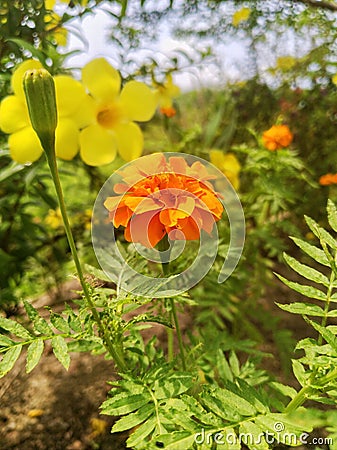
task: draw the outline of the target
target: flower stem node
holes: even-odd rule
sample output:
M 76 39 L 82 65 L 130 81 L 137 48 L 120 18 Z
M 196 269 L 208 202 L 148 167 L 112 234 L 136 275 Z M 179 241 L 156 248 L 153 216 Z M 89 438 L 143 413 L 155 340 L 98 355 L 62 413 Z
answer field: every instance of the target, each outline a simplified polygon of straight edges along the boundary
M 25 74 L 23 80 L 23 85 L 30 118 L 32 126 L 39 138 L 43 148 L 46 153 L 55 151 L 55 132 L 57 124 L 57 113 L 55 87 L 53 78 L 47 70 L 41 68 L 39 69 L 28 70 Z

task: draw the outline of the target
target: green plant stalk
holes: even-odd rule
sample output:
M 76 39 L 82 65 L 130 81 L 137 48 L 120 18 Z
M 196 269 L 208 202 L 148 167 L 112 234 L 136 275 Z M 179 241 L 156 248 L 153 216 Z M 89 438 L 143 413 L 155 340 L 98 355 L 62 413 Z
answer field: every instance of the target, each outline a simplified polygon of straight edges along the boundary
M 290 402 L 287 406 L 284 412 L 289 413 L 295 410 L 305 402 L 310 395 L 312 393 L 316 390 L 310 383 L 314 382 L 316 387 L 318 385 L 317 381 L 315 382 L 315 378 L 317 374 L 317 367 L 312 373 L 308 380 L 309 384 L 301 388 L 301 389 L 297 394 Z M 326 314 L 322 317 L 321 326 L 324 327 L 326 326 L 333 288 L 333 284 L 335 280 L 335 275 L 332 269 L 330 277 L 329 284 L 327 292 L 327 298 L 325 303 L 324 314 Z M 319 384 L 323 386 L 328 383 L 337 378 L 337 368 L 329 374 L 319 380 Z M 317 341 L 319 346 L 323 344 L 323 338 L 320 333 Z M 327 252 L 326 246 L 321 242 L 323 249 Z M 334 260 L 336 263 L 337 257 L 337 252 L 336 252 Z
M 180 354 L 183 370 L 186 370 L 186 364 L 184 347 L 178 318 L 175 305 L 174 298 L 169 298 L 171 309 L 171 320 L 173 316 L 173 319 L 177 336 Z M 174 339 L 173 330 L 170 328 L 167 329 L 168 343 L 168 361 L 172 361 L 174 354 Z M 162 240 L 158 244 L 158 251 L 165 251 L 169 249 L 168 235 L 165 235 Z M 169 262 L 162 262 L 162 270 L 164 276 L 169 276 Z
M 54 148 L 50 148 L 50 144 L 54 145 L 50 142 L 43 142 L 42 145 L 49 145 L 45 148 L 45 152 L 55 188 L 62 217 L 66 234 L 81 286 L 83 290 L 84 296 L 96 322 L 100 333 L 104 341 L 107 350 L 113 358 L 118 368 L 123 372 L 127 371 L 127 366 L 124 359 L 123 353 L 113 345 L 108 331 L 105 327 L 93 302 L 91 297 L 84 277 L 77 250 L 69 222 L 64 199 L 62 188 L 59 177 L 55 153 Z

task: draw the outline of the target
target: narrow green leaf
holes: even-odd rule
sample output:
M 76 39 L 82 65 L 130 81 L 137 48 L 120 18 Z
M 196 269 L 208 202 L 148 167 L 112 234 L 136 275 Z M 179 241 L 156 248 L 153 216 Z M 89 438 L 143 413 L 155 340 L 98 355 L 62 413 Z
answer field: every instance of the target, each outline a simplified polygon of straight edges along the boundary
M 284 304 L 276 303 L 276 305 L 280 307 L 283 310 L 294 314 L 309 315 L 309 316 L 324 317 L 326 314 L 322 308 L 317 305 L 312 304 L 308 303 L 295 302 L 291 304 Z
M 320 334 L 329 345 L 337 352 L 337 338 L 330 330 L 307 318 L 306 319 L 306 320 L 314 329 L 320 333 Z
M 15 363 L 19 357 L 22 349 L 22 345 L 16 345 L 8 350 L 3 356 L 3 357 L 0 363 L 0 377 L 2 377 L 11 370 Z
M 15 342 L 6 336 L 2 335 L 0 335 L 0 347 L 9 347 L 16 343 Z
M 337 209 L 335 204 L 329 198 L 327 206 L 328 218 L 329 223 L 332 229 L 336 232 L 337 232 Z
M 175 431 L 171 433 L 159 435 L 156 439 L 155 445 L 159 448 L 170 449 L 168 450 L 187 449 L 192 449 L 195 442 L 195 435 L 198 443 L 198 436 L 194 433 L 192 434 L 188 431 Z
M 38 363 L 42 355 L 44 348 L 44 341 L 41 339 L 36 339 L 36 340 L 32 342 L 29 346 L 27 351 L 26 362 L 26 373 L 30 373 L 35 367 Z
M 240 424 L 239 430 L 239 434 L 241 437 L 241 442 L 246 445 L 249 449 L 254 450 L 267 450 L 270 448 L 265 439 L 263 435 L 263 432 L 260 427 L 251 421 L 246 421 Z
M 149 416 L 155 412 L 154 403 L 150 404 L 147 404 L 140 408 L 135 412 L 122 417 L 115 423 L 111 430 L 112 433 L 125 431 L 131 429 L 140 424 L 149 418 Z
M 322 284 L 325 286 L 329 286 L 329 281 L 327 277 L 315 269 L 309 266 L 302 264 L 295 259 L 285 253 L 283 255 L 285 260 L 290 267 L 299 274 L 307 279 L 317 283 Z
M 303 386 L 306 384 L 307 378 L 304 367 L 298 360 L 292 360 L 292 366 L 294 374 L 299 383 Z
M 157 424 L 157 418 L 155 417 L 151 417 L 151 418 L 138 427 L 134 433 L 127 439 L 126 444 L 127 442 L 127 447 L 135 448 L 138 444 L 143 444 L 147 441 L 144 440 L 152 433 L 155 428 Z
M 221 447 L 221 449 L 228 450 L 241 450 L 241 444 L 233 428 L 229 427 L 224 430 L 224 434 L 225 434 L 223 447 Z
M 300 444 L 299 438 L 301 434 L 305 431 L 309 433 L 312 431 L 312 426 L 305 423 L 298 425 L 291 419 L 287 415 L 279 413 L 271 413 L 264 416 L 260 416 L 255 419 L 255 423 L 260 427 L 263 432 L 269 432 L 274 435 L 278 442 L 280 442 L 290 447 L 295 446 Z
M 24 306 L 27 314 L 33 324 L 35 331 L 41 334 L 46 335 L 52 335 L 54 334 L 45 319 L 40 316 L 38 312 L 29 302 L 24 300 Z
M 63 333 L 68 333 L 70 332 L 70 328 L 69 325 L 65 319 L 59 314 L 52 312 L 51 311 L 50 320 L 50 321 L 54 327 L 58 330 Z
M 68 351 L 67 345 L 65 340 L 62 336 L 58 335 L 51 339 L 51 343 L 55 357 L 56 357 L 66 370 L 68 370 L 70 363 L 70 357 Z
M 300 283 L 293 282 L 288 280 L 282 276 L 276 273 L 274 274 L 285 284 L 290 288 L 295 291 L 298 292 L 307 297 L 316 299 L 326 301 L 327 297 L 325 293 L 318 289 L 311 286 L 299 284 Z
M 69 305 L 66 305 L 65 310 L 65 312 L 68 316 L 68 323 L 71 329 L 76 332 L 81 332 L 82 330 L 82 326 L 81 321 Z
M 316 261 L 322 265 L 330 267 L 330 263 L 324 251 L 318 248 L 317 247 L 307 243 L 307 242 L 297 238 L 293 237 L 291 237 L 295 244 L 308 255 Z
M 336 249 L 337 245 L 337 241 L 332 237 L 330 233 L 320 226 L 311 218 L 305 215 L 305 219 L 307 224 L 316 237 L 328 245 L 333 249 Z
M 255 407 L 246 400 L 238 395 L 232 392 L 227 389 L 222 389 L 218 388 L 213 391 L 211 395 L 216 398 L 222 403 L 225 409 L 226 406 L 236 412 L 242 416 L 252 416 L 257 413 Z
M 236 421 L 241 420 L 242 416 L 238 413 L 236 409 L 233 409 L 228 406 L 228 404 L 223 405 L 220 400 L 213 395 L 213 393 L 202 392 L 200 395 L 200 400 L 205 407 L 210 411 L 223 419 L 231 421 Z
M 272 388 L 279 392 L 283 395 L 291 398 L 291 399 L 295 397 L 297 393 L 297 391 L 293 388 L 291 387 L 278 382 L 271 382 L 270 385 Z
M 147 404 L 151 399 L 150 395 L 146 393 L 140 394 L 132 394 L 123 392 L 123 393 L 115 395 L 114 397 L 110 398 L 104 402 L 101 407 L 102 409 L 102 414 L 117 416 L 127 414 L 136 410 L 137 410 Z
M 193 384 L 193 379 L 191 375 L 184 373 L 180 373 L 178 372 L 173 374 L 168 378 L 161 380 L 156 380 L 154 384 L 155 393 L 156 399 L 162 399 L 166 398 L 175 397 L 187 391 Z
M 19 337 L 23 339 L 28 340 L 32 338 L 32 336 L 23 326 L 16 322 L 10 319 L 0 317 L 0 328 L 2 328 Z

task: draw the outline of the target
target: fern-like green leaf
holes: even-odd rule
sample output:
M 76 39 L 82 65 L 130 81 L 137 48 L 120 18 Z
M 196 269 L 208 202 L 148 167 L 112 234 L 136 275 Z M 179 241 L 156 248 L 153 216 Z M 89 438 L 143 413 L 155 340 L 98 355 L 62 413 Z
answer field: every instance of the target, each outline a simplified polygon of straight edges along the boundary
M 290 281 L 278 274 L 276 273 L 274 274 L 285 284 L 290 288 L 295 291 L 298 292 L 306 297 L 317 299 L 322 301 L 326 301 L 327 297 L 325 293 L 318 289 L 314 287 L 306 285 L 298 284 L 300 283 Z
M 305 215 L 305 219 L 307 224 L 311 230 L 319 240 L 330 246 L 332 249 L 336 249 L 337 245 L 337 241 L 332 237 L 330 233 L 320 226 L 311 218 Z
M 35 367 L 38 363 L 42 355 L 44 348 L 44 341 L 41 339 L 36 339 L 36 340 L 32 342 L 29 346 L 27 351 L 26 362 L 26 373 L 30 373 Z
M 337 209 L 335 204 L 329 198 L 327 206 L 328 218 L 329 223 L 332 229 L 336 232 L 337 232 Z
M 14 335 L 18 337 L 27 340 L 31 340 L 32 336 L 23 326 L 15 321 L 6 318 L 0 317 L 0 328 L 2 328 L 6 330 Z
M 58 335 L 56 336 L 55 336 L 51 339 L 51 343 L 55 357 L 56 357 L 66 370 L 68 370 L 70 363 L 70 357 L 68 352 L 68 348 L 65 340 L 62 336 Z
M 13 347 L 9 348 L 5 354 L 4 354 L 2 359 L 0 363 L 0 378 L 2 377 L 12 369 L 15 363 L 19 357 L 22 349 L 22 345 L 16 345 Z
M 27 314 L 32 323 L 34 328 L 36 332 L 45 335 L 52 335 L 54 334 L 45 319 L 40 316 L 38 311 L 27 301 L 24 300 L 24 306 Z
M 320 249 L 315 246 L 310 244 L 305 241 L 295 237 L 291 237 L 291 238 L 297 246 L 309 256 L 316 261 L 322 265 L 330 267 L 330 263 L 326 255 L 323 250 Z
M 326 276 L 315 269 L 309 266 L 302 264 L 292 257 L 284 253 L 283 255 L 285 260 L 290 267 L 296 272 L 300 275 L 309 280 L 319 284 L 323 284 L 325 286 L 329 286 L 329 281 Z

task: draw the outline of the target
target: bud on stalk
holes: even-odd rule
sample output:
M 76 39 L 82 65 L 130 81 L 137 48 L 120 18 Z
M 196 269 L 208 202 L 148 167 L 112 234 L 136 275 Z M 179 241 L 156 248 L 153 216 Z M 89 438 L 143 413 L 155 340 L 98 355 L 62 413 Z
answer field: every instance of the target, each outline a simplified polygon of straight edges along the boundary
M 23 79 L 23 85 L 31 123 L 41 142 L 42 146 L 48 157 L 50 154 L 55 152 L 55 131 L 57 124 L 57 113 L 55 87 L 53 78 L 47 70 L 43 69 L 34 69 L 26 72 Z

